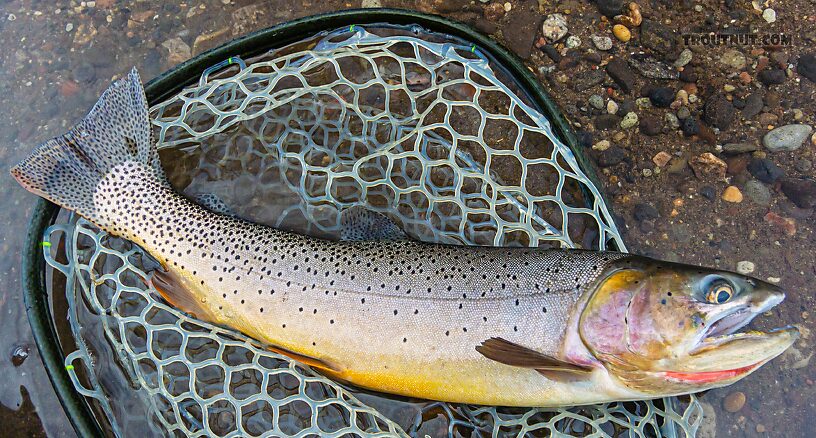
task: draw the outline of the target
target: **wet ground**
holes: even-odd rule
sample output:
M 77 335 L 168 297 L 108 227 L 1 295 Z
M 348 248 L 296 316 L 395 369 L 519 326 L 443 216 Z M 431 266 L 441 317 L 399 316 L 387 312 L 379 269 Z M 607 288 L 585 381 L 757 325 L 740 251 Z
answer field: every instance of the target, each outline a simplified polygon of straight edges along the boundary
M 759 278 L 775 280 L 789 290 L 787 301 L 764 318 L 760 325 L 801 324 L 804 335 L 792 351 L 736 385 L 707 393 L 701 399 L 715 411 L 719 436 L 806 436 L 813 423 L 815 370 L 810 358 L 815 262 L 813 229 L 816 188 L 812 182 L 816 145 L 811 129 L 795 144 L 762 143 L 763 136 L 775 126 L 815 124 L 816 59 L 810 57 L 816 38 L 816 3 L 808 0 L 768 1 L 756 8 L 748 1 L 655 1 L 639 4 L 643 23 L 630 16 L 631 40 L 624 42 L 615 37 L 601 11 L 613 15 L 621 10 L 621 1 L 540 1 L 482 2 L 455 1 L 383 2 L 384 6 L 407 7 L 457 18 L 497 37 L 526 61 L 569 116 L 594 161 L 632 251 L 734 270 L 740 264 Z M 0 167 L 5 169 L 22 158 L 38 143 L 64 131 L 84 114 L 111 80 L 135 65 L 149 79 L 172 65 L 243 33 L 304 15 L 361 5 L 357 2 L 208 1 L 179 3 L 102 1 L 89 2 L 0 1 L 0 41 L 6 49 L 0 56 Z M 33 344 L 20 293 L 19 252 L 33 201 L 3 170 L 0 183 L 6 192 L 0 212 L 2 235 L 0 273 L 4 289 L 0 296 L 0 372 L 7 380 L 0 388 L 0 420 L 15 436 L 74 435 L 54 395 Z M 722 34 L 791 35 L 790 45 L 781 39 L 720 46 L 687 43 L 681 35 Z M 548 28 L 553 34 L 543 41 L 540 23 L 552 13 L 563 13 L 567 35 L 561 39 L 560 22 Z M 610 37 L 612 48 L 601 51 L 609 42 L 591 36 Z M 378 0 L 364 0 L 364 6 L 378 6 Z

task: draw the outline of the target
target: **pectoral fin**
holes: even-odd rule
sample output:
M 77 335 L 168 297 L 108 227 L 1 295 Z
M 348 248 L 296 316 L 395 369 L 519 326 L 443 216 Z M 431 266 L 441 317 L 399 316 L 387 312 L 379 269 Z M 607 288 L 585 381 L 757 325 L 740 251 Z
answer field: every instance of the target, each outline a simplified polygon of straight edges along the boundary
M 560 360 L 501 338 L 491 338 L 476 347 L 477 351 L 487 358 L 507 365 L 534 369 L 549 378 L 555 380 L 573 379 L 588 376 L 592 369 Z
M 210 321 L 210 315 L 208 311 L 203 308 L 200 302 L 192 291 L 186 287 L 184 281 L 171 271 L 165 270 L 157 269 L 152 272 L 147 284 L 151 286 L 171 305 L 199 319 Z

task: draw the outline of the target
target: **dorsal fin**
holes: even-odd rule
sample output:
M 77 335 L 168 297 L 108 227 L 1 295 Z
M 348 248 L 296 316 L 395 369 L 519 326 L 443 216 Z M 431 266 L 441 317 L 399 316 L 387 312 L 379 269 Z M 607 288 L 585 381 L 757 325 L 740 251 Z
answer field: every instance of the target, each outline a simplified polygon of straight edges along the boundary
M 355 206 L 341 211 L 341 240 L 346 241 L 367 241 L 390 240 L 403 240 L 407 239 L 405 233 L 387 217 L 379 213 L 372 211 L 360 206 Z
M 550 377 L 547 372 L 567 372 L 577 374 L 583 374 L 591 372 L 591 368 L 585 367 L 560 360 L 528 348 L 501 338 L 491 338 L 486 340 L 480 345 L 476 347 L 476 350 L 487 358 L 507 365 L 533 369 Z

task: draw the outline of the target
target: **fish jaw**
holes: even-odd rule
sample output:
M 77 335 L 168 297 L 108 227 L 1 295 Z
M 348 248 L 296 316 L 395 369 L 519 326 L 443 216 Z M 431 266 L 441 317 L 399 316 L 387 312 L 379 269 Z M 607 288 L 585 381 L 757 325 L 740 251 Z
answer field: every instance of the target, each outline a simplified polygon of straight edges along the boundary
M 796 327 L 791 326 L 766 332 L 754 331 L 724 335 L 713 338 L 705 338 L 696 351 L 692 352 L 684 362 L 683 371 L 666 371 L 662 374 L 668 379 L 697 384 L 714 384 L 720 386 L 732 383 L 746 376 L 782 353 L 794 343 L 799 338 L 799 331 Z

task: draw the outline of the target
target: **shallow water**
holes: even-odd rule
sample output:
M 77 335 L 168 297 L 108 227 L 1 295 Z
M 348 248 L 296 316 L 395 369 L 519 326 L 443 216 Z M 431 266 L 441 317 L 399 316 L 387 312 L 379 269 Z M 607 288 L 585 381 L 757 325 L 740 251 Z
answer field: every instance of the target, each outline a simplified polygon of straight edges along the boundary
M 35 144 L 61 133 L 84 114 L 113 77 L 136 65 L 147 80 L 180 60 L 169 56 L 160 44 L 177 36 L 189 46 L 203 33 L 212 36 L 198 45 L 204 48 L 242 33 L 298 16 L 355 5 L 335 1 L 274 5 L 264 2 L 238 1 L 226 6 L 219 0 L 177 6 L 151 0 L 126 7 L 111 1 L 98 1 L 91 9 L 68 2 L 9 1 L 0 5 L 0 41 L 6 49 L 0 55 L 0 91 L 0 164 L 4 169 L 23 158 Z M 51 388 L 33 344 L 19 290 L 19 253 L 33 198 L 13 182 L 6 171 L 0 172 L 0 185 L 8 193 L 0 202 L 0 224 L 3 230 L 0 251 L 0 279 L 5 287 L 0 294 L 0 373 L 7 379 L 0 387 L 0 421 L 20 436 L 42 435 L 65 436 L 74 435 Z M 803 322 L 807 328 L 813 326 L 806 318 L 814 302 L 808 292 L 815 290 L 812 256 L 812 237 L 793 244 L 796 251 L 787 248 L 770 234 L 762 233 L 749 244 L 745 233 L 725 233 L 733 246 L 723 257 L 705 241 L 699 242 L 689 236 L 711 228 L 711 216 L 704 214 L 687 216 L 682 223 L 672 227 L 669 242 L 647 240 L 652 236 L 633 229 L 627 239 L 635 250 L 673 258 L 679 253 L 684 260 L 709 265 L 720 264 L 731 269 L 736 261 L 749 258 L 758 264 L 761 275 L 781 277 L 791 292 L 787 302 L 759 324 L 776 325 L 789 322 Z M 757 423 L 787 436 L 804 436 L 812 423 L 814 365 L 805 360 L 812 350 L 808 341 L 796 344 L 802 356 L 783 357 L 733 387 L 710 392 L 701 398 L 713 405 L 718 415 L 719 432 L 724 435 L 753 434 Z M 723 398 L 737 389 L 748 394 L 748 403 L 740 414 L 725 413 L 721 407 Z M 13 353 L 29 351 L 29 356 L 18 365 L 22 356 Z M 709 211 L 707 205 L 699 205 L 700 211 Z

